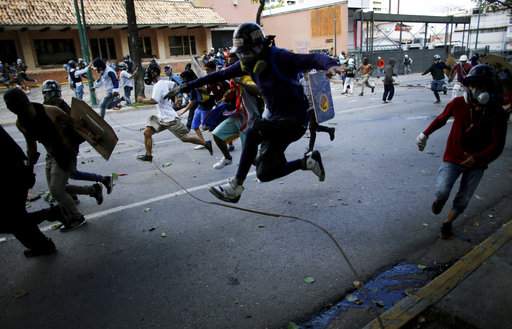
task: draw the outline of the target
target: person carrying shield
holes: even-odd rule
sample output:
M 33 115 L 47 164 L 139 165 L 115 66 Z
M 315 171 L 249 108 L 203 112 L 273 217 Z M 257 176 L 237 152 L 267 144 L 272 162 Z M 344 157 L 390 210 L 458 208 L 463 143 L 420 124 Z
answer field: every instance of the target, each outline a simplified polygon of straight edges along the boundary
M 243 23 L 236 28 L 233 37 L 233 52 L 237 54 L 239 61 L 224 69 L 183 85 L 180 90 L 187 90 L 217 81 L 221 81 L 249 74 L 258 87 L 265 101 L 266 108 L 261 120 L 257 120 L 248 130 L 239 165 L 236 175 L 224 184 L 213 186 L 208 190 L 216 197 L 227 202 L 238 202 L 244 189 L 243 185 L 251 166 L 255 164 L 258 179 L 263 182 L 271 181 L 301 169 L 312 171 L 320 181 L 325 181 L 325 172 L 319 151 L 315 151 L 297 160 L 287 161 L 284 152 L 290 144 L 300 139 L 305 133 L 308 122 L 308 102 L 299 80 L 299 73 L 313 69 L 326 70 L 337 65 L 337 60 L 321 54 L 297 54 L 276 47 L 273 43 L 273 39 L 265 36 L 261 27 L 254 23 Z

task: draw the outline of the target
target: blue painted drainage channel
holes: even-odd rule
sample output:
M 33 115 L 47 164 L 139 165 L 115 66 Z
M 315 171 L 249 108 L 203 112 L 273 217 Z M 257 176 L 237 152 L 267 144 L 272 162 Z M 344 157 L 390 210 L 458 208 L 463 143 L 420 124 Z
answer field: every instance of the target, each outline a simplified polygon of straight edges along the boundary
M 367 309 L 371 307 L 377 307 L 379 312 L 391 308 L 393 305 L 406 296 L 406 291 L 419 289 L 440 273 L 447 265 L 441 265 L 434 268 L 429 268 L 421 265 L 406 263 L 401 263 L 379 274 L 365 284 L 363 288 L 348 295 L 342 300 L 328 309 L 314 316 L 306 322 L 300 324 L 298 328 L 305 329 L 326 329 L 332 321 L 350 309 Z M 369 303 L 373 303 L 373 306 Z

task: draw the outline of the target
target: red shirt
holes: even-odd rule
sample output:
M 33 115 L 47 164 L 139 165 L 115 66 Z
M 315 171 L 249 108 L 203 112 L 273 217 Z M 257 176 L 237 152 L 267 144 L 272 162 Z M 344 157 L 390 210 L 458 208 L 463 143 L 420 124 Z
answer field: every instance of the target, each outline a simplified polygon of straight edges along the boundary
M 507 129 L 507 122 L 505 112 L 499 107 L 494 107 L 478 111 L 474 110 L 471 105 L 467 104 L 462 97 L 457 97 L 448 103 L 444 111 L 437 117 L 433 121 L 423 133 L 428 136 L 445 125 L 449 118 L 453 117 L 454 119 L 447 143 L 444 156 L 444 161 L 456 164 L 460 164 L 464 161 L 471 155 L 476 161 L 475 167 L 484 168 L 501 154 L 504 148 Z

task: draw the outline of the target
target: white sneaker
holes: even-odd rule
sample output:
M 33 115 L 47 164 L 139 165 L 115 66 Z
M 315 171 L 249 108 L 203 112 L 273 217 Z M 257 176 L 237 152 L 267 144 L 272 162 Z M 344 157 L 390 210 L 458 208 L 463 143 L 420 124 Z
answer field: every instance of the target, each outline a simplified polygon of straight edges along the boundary
M 205 148 L 205 146 L 203 145 L 198 145 L 194 147 L 194 150 L 200 150 Z
M 318 151 L 313 151 L 306 159 L 306 169 L 311 171 L 318 177 L 321 182 L 325 180 L 325 171 L 322 162 L 320 154 Z
M 232 160 L 230 159 L 223 158 L 212 166 L 214 167 L 212 168 L 217 169 L 221 169 L 228 165 L 232 164 Z
M 238 185 L 234 177 L 228 180 L 228 182 L 217 186 L 212 186 L 208 188 L 209 192 L 222 201 L 235 203 L 238 202 L 244 189 L 243 185 Z

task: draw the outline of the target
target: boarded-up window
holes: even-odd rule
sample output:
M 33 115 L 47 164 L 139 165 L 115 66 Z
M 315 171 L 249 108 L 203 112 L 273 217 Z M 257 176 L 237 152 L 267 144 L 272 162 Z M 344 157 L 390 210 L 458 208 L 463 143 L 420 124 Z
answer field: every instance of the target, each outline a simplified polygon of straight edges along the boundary
M 334 25 L 336 21 L 336 34 L 341 34 L 341 10 L 339 6 L 329 7 L 316 9 L 311 12 L 311 36 L 316 37 L 330 36 L 334 35 Z

